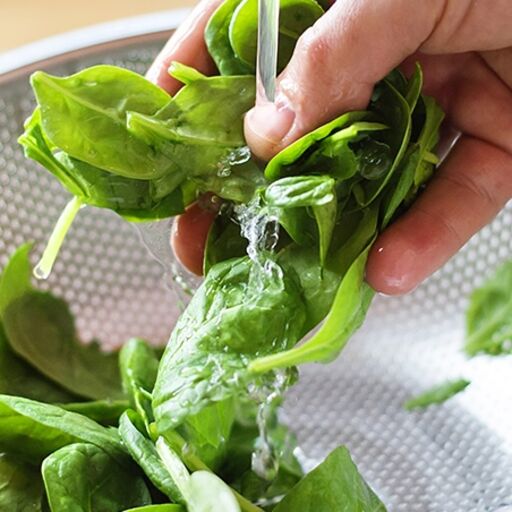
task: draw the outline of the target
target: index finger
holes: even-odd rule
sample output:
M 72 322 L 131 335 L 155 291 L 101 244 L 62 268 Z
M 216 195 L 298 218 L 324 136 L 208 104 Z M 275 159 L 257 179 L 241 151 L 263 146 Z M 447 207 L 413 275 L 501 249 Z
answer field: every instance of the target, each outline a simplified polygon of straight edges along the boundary
M 173 60 L 193 67 L 203 73 L 208 75 L 215 72 L 215 66 L 207 50 L 204 38 L 204 31 L 209 18 L 223 0 L 201 0 L 189 16 L 175 32 L 161 51 L 147 72 L 146 77 L 173 95 L 180 88 L 182 84 L 168 74 L 168 68 Z

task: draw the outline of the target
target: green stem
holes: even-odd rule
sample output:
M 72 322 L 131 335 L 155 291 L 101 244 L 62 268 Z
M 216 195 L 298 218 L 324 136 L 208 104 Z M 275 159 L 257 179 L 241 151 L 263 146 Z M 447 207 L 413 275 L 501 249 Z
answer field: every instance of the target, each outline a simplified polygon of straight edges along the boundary
M 169 443 L 172 448 L 180 454 L 185 464 L 190 471 L 197 471 L 201 470 L 206 471 L 213 472 L 201 459 L 187 449 L 187 444 L 184 438 L 175 431 L 172 431 L 165 434 L 165 438 Z M 231 488 L 243 512 L 265 512 L 261 508 L 255 505 L 235 490 Z
M 468 337 L 465 347 L 465 351 L 469 356 L 473 356 L 480 352 L 488 352 L 492 347 L 496 345 L 495 340 L 492 339 L 494 333 L 499 329 L 500 325 L 504 322 L 507 317 L 507 312 L 506 308 L 500 308 L 494 316 L 485 324 Z M 501 341 L 505 341 L 504 337 Z
M 66 235 L 70 228 L 79 210 L 83 204 L 82 199 L 75 196 L 66 206 L 60 216 L 53 230 L 46 247 L 40 260 L 34 269 L 34 276 L 38 279 L 47 279 L 50 274 Z

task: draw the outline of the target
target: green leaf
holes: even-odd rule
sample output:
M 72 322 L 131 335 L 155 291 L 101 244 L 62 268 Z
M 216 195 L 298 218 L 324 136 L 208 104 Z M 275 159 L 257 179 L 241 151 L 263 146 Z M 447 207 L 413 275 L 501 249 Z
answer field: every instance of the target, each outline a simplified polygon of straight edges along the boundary
M 205 29 L 205 40 L 208 50 L 218 69 L 221 75 L 244 75 L 253 73 L 253 67 L 247 64 L 237 57 L 231 46 L 229 38 L 229 28 L 232 17 L 235 10 L 241 2 L 241 0 L 225 0 L 219 6 L 210 18 Z
M 153 116 L 135 110 L 128 117 L 128 127 L 132 133 L 139 135 L 150 141 L 149 130 L 153 130 L 153 135 L 175 143 L 180 142 L 185 145 L 194 147 L 196 151 L 209 149 L 208 144 L 220 147 L 235 148 L 245 146 L 243 131 L 243 115 L 254 105 L 255 91 L 254 76 L 232 76 L 222 77 L 216 76 L 194 81 L 183 87 L 173 99 Z M 137 128 L 147 128 L 148 134 Z M 168 153 L 172 154 L 171 148 L 168 144 Z M 189 174 L 193 174 L 195 170 L 190 168 Z M 224 105 L 220 112 L 219 105 Z M 203 122 L 208 118 L 208 123 Z
M 28 257 L 31 245 L 23 245 L 13 254 L 3 272 L 0 284 L 0 313 L 9 342 L 13 351 L 47 377 L 74 394 L 91 399 L 122 398 L 117 358 L 117 354 L 104 354 L 96 341 L 84 346 L 78 339 L 73 318 L 66 303 L 50 294 L 33 289 L 30 282 L 31 267 Z
M 345 447 L 338 447 L 315 469 L 305 476 L 279 504 L 273 512 L 333 512 L 386 512 L 385 506 L 362 478 Z
M 158 456 L 154 443 L 143 435 L 134 424 L 135 412 L 129 410 L 122 415 L 119 426 L 119 432 L 122 440 L 126 448 L 134 460 L 142 469 L 146 475 L 156 487 L 173 501 L 186 504 L 182 494 Z
M 258 188 L 265 185 L 265 181 L 263 173 L 252 159 L 240 164 L 236 164 L 237 158 L 237 153 L 235 150 L 222 164 L 222 168 L 218 172 L 198 175 L 191 178 L 200 191 L 213 193 L 221 198 L 232 201 L 236 203 L 248 203 L 252 198 Z M 239 153 L 244 157 L 245 147 Z
M 324 265 L 325 261 L 326 261 L 332 237 L 336 222 L 337 204 L 335 197 L 332 200 L 324 205 L 317 206 L 313 206 L 312 210 L 316 220 L 319 234 L 319 256 L 321 264 Z
M 207 275 L 212 266 L 219 262 L 234 258 L 241 257 L 246 254 L 247 244 L 247 240 L 241 235 L 240 226 L 235 220 L 231 213 L 225 212 L 221 210 L 215 219 L 209 231 L 206 243 L 204 259 L 204 275 Z
M 434 404 L 440 404 L 466 389 L 471 382 L 465 379 L 459 379 L 454 381 L 450 381 L 436 386 L 411 399 L 407 400 L 404 404 L 405 409 L 410 410 L 424 408 Z
M 126 463 L 127 457 L 115 430 L 108 429 L 82 415 L 66 411 L 60 407 L 23 398 L 0 395 L 0 450 L 33 458 L 40 460 L 61 447 L 78 442 L 86 442 L 95 445 L 104 450 L 121 463 Z
M 369 119 L 369 113 L 362 110 L 358 112 L 352 112 L 342 115 L 330 122 L 303 136 L 273 157 L 267 165 L 265 169 L 265 177 L 272 181 L 284 176 L 292 174 L 303 174 L 303 170 L 296 164 L 302 156 L 316 143 L 345 128 L 349 127 L 349 132 L 345 132 L 344 136 L 354 137 L 358 134 L 359 130 L 350 127 L 351 124 Z M 375 129 L 381 129 L 385 128 L 383 125 L 377 124 L 379 128 L 375 127 Z
M 135 471 L 134 467 L 128 468 L 121 466 L 109 454 L 93 444 L 79 443 L 66 446 L 49 455 L 42 464 L 42 472 L 49 504 L 52 512 L 120 511 L 126 508 L 143 505 L 151 503 L 151 497 L 144 481 Z
M 172 504 L 157 504 L 155 505 L 150 505 L 128 509 L 123 512 L 186 512 L 184 508 L 180 505 Z
M 248 361 L 260 355 L 277 352 L 293 346 L 303 334 L 304 307 L 294 273 L 284 271 L 277 263 L 269 261 L 265 270 L 247 257 L 219 263 L 212 268 L 177 323 L 160 364 L 158 376 L 153 395 L 153 406 L 158 432 L 164 433 L 182 423 L 186 417 L 197 413 L 210 403 L 223 401 L 238 392 L 248 376 L 246 369 Z
M 393 156 L 392 160 L 392 164 L 387 170 L 379 179 L 370 181 L 366 183 L 363 189 L 363 196 L 358 201 L 360 207 L 368 206 L 371 202 L 375 200 L 389 182 L 396 171 L 407 149 L 410 139 L 412 127 L 411 114 L 411 110 L 406 100 L 395 88 L 390 82 L 385 80 L 379 84 L 381 91 L 378 99 L 370 106 L 390 129 L 380 132 L 380 141 L 389 147 Z
M 147 429 L 153 420 L 151 406 L 151 395 L 156 379 L 159 361 L 153 348 L 148 343 L 141 339 L 137 338 L 133 338 L 123 345 L 119 355 L 119 363 L 124 392 L 129 398 L 131 406 L 136 410 L 143 419 Z
M 364 281 L 364 272 L 368 253 L 367 249 L 359 255 L 343 278 L 340 285 L 330 311 L 321 327 L 313 336 L 300 346 L 295 348 L 259 358 L 249 363 L 249 370 L 258 373 L 266 372 L 272 369 L 291 366 L 308 362 L 315 362 L 319 361 L 326 362 L 333 360 L 343 348 L 350 337 L 361 325 L 374 293 L 372 289 Z
M 311 206 L 322 206 L 332 202 L 335 197 L 335 180 L 327 176 L 296 176 L 292 177 L 281 178 L 269 185 L 265 192 L 265 200 L 270 206 L 274 206 L 287 208 Z
M 107 400 L 90 401 L 86 402 L 64 403 L 57 404 L 62 408 L 68 411 L 77 413 L 87 417 L 103 425 L 108 426 L 112 425 L 116 426 L 120 417 L 129 406 L 128 401 L 124 400 Z
M 232 426 L 234 421 L 235 411 L 233 398 L 222 401 L 211 404 L 195 414 L 188 416 L 185 421 L 178 429 L 180 433 L 186 440 L 190 450 L 195 452 L 198 457 L 209 467 L 216 470 L 219 464 L 225 455 L 226 443 L 230 436 Z
M 14 354 L 10 347 L 2 325 L 0 324 L 0 393 L 28 398 L 49 403 L 56 402 L 69 402 L 77 398 L 55 384 Z
M 53 152 L 43 132 L 41 124 L 40 108 L 37 108 L 25 124 L 25 132 L 19 139 L 19 143 L 23 146 L 25 155 L 41 164 L 54 175 L 69 192 L 80 199 L 85 204 L 102 208 L 108 208 L 130 220 L 157 220 L 183 212 L 183 203 L 180 190 L 176 188 L 179 184 L 180 180 L 175 180 L 172 186 L 167 184 L 164 193 L 157 187 L 158 181 L 153 181 L 128 178 L 116 175 L 77 159 L 62 151 Z
M 184 84 L 187 85 L 195 81 L 205 79 L 207 75 L 205 75 L 194 68 L 181 63 L 176 61 L 172 61 L 168 71 L 171 76 L 180 81 Z
M 278 421 L 278 410 L 279 400 L 275 401 L 266 413 L 266 441 L 270 447 L 277 464 L 277 472 L 274 479 L 268 480 L 259 477 L 251 470 L 253 454 L 257 447 L 261 442 L 260 434 L 256 419 L 258 412 L 258 404 L 247 399 L 246 403 L 240 404 L 236 421 L 228 443 L 226 458 L 219 475 L 248 499 L 254 501 L 274 501 L 288 492 L 300 479 L 303 475 L 302 469 L 294 454 L 297 447 L 297 440 L 287 427 Z
M 466 312 L 466 335 L 465 350 L 468 355 L 473 356 L 479 353 L 484 353 L 492 355 L 512 354 L 512 260 L 509 260 L 499 267 L 482 286 L 473 291 L 470 297 L 469 305 Z
M 337 207 L 335 184 L 335 180 L 327 176 L 296 176 L 282 178 L 272 183 L 265 191 L 265 201 L 272 207 L 287 208 L 310 207 L 317 223 L 318 233 L 318 241 L 321 264 L 325 263 L 336 221 Z M 303 223 L 297 222 L 296 227 L 290 224 L 291 216 L 278 213 L 279 220 L 284 222 L 284 226 L 293 238 L 300 238 L 294 233 L 304 228 Z
M 132 135 L 126 128 L 126 115 L 130 110 L 146 115 L 152 115 L 169 102 L 170 97 L 167 93 L 138 74 L 118 67 L 102 65 L 89 68 L 65 78 L 51 76 L 40 71 L 32 74 L 31 83 L 41 110 L 42 126 L 47 137 L 54 145 L 75 158 L 115 174 L 136 179 L 152 179 L 167 173 L 170 167 L 170 162 L 164 155 L 155 152 L 153 148 Z
M 277 70 L 279 72 L 284 69 L 291 57 L 297 41 L 303 32 L 322 16 L 324 11 L 315 0 L 280 0 L 279 36 L 278 46 L 279 50 Z M 256 62 L 258 7 L 257 0 L 243 0 L 237 7 L 230 20 L 229 29 L 229 39 L 231 47 L 236 57 L 251 67 L 251 72 L 255 72 Z
M 212 473 L 207 471 L 197 471 L 191 475 L 176 453 L 168 445 L 163 438 L 158 438 L 156 445 L 157 451 L 163 463 L 185 499 L 188 512 L 240 512 L 241 510 L 236 498 L 232 491 L 222 480 Z
M 3 453 L 0 456 L 0 510 L 16 512 L 43 512 L 44 490 L 43 483 L 38 468 L 22 461 L 11 455 Z

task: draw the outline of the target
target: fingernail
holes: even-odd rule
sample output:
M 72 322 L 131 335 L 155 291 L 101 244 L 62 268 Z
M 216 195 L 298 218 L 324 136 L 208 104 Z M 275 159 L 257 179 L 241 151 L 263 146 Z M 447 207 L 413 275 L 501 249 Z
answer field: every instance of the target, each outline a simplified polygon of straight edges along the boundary
M 246 120 L 254 134 L 274 145 L 279 143 L 291 129 L 295 118 L 295 114 L 291 109 L 286 106 L 278 106 L 273 103 L 266 104 L 257 106 L 248 112 Z

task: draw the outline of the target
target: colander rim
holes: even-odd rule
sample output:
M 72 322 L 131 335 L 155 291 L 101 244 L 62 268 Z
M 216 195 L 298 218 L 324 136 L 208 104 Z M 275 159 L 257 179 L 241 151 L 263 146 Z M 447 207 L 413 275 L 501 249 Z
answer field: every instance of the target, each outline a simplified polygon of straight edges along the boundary
M 85 27 L 37 40 L 31 43 L 0 53 L 0 86 L 22 77 L 26 76 L 35 70 L 59 64 L 71 59 L 86 57 L 95 54 L 139 44 L 149 44 L 154 42 L 165 41 L 187 16 L 191 9 L 188 8 L 152 12 L 146 15 L 123 18 L 108 22 L 90 25 Z

